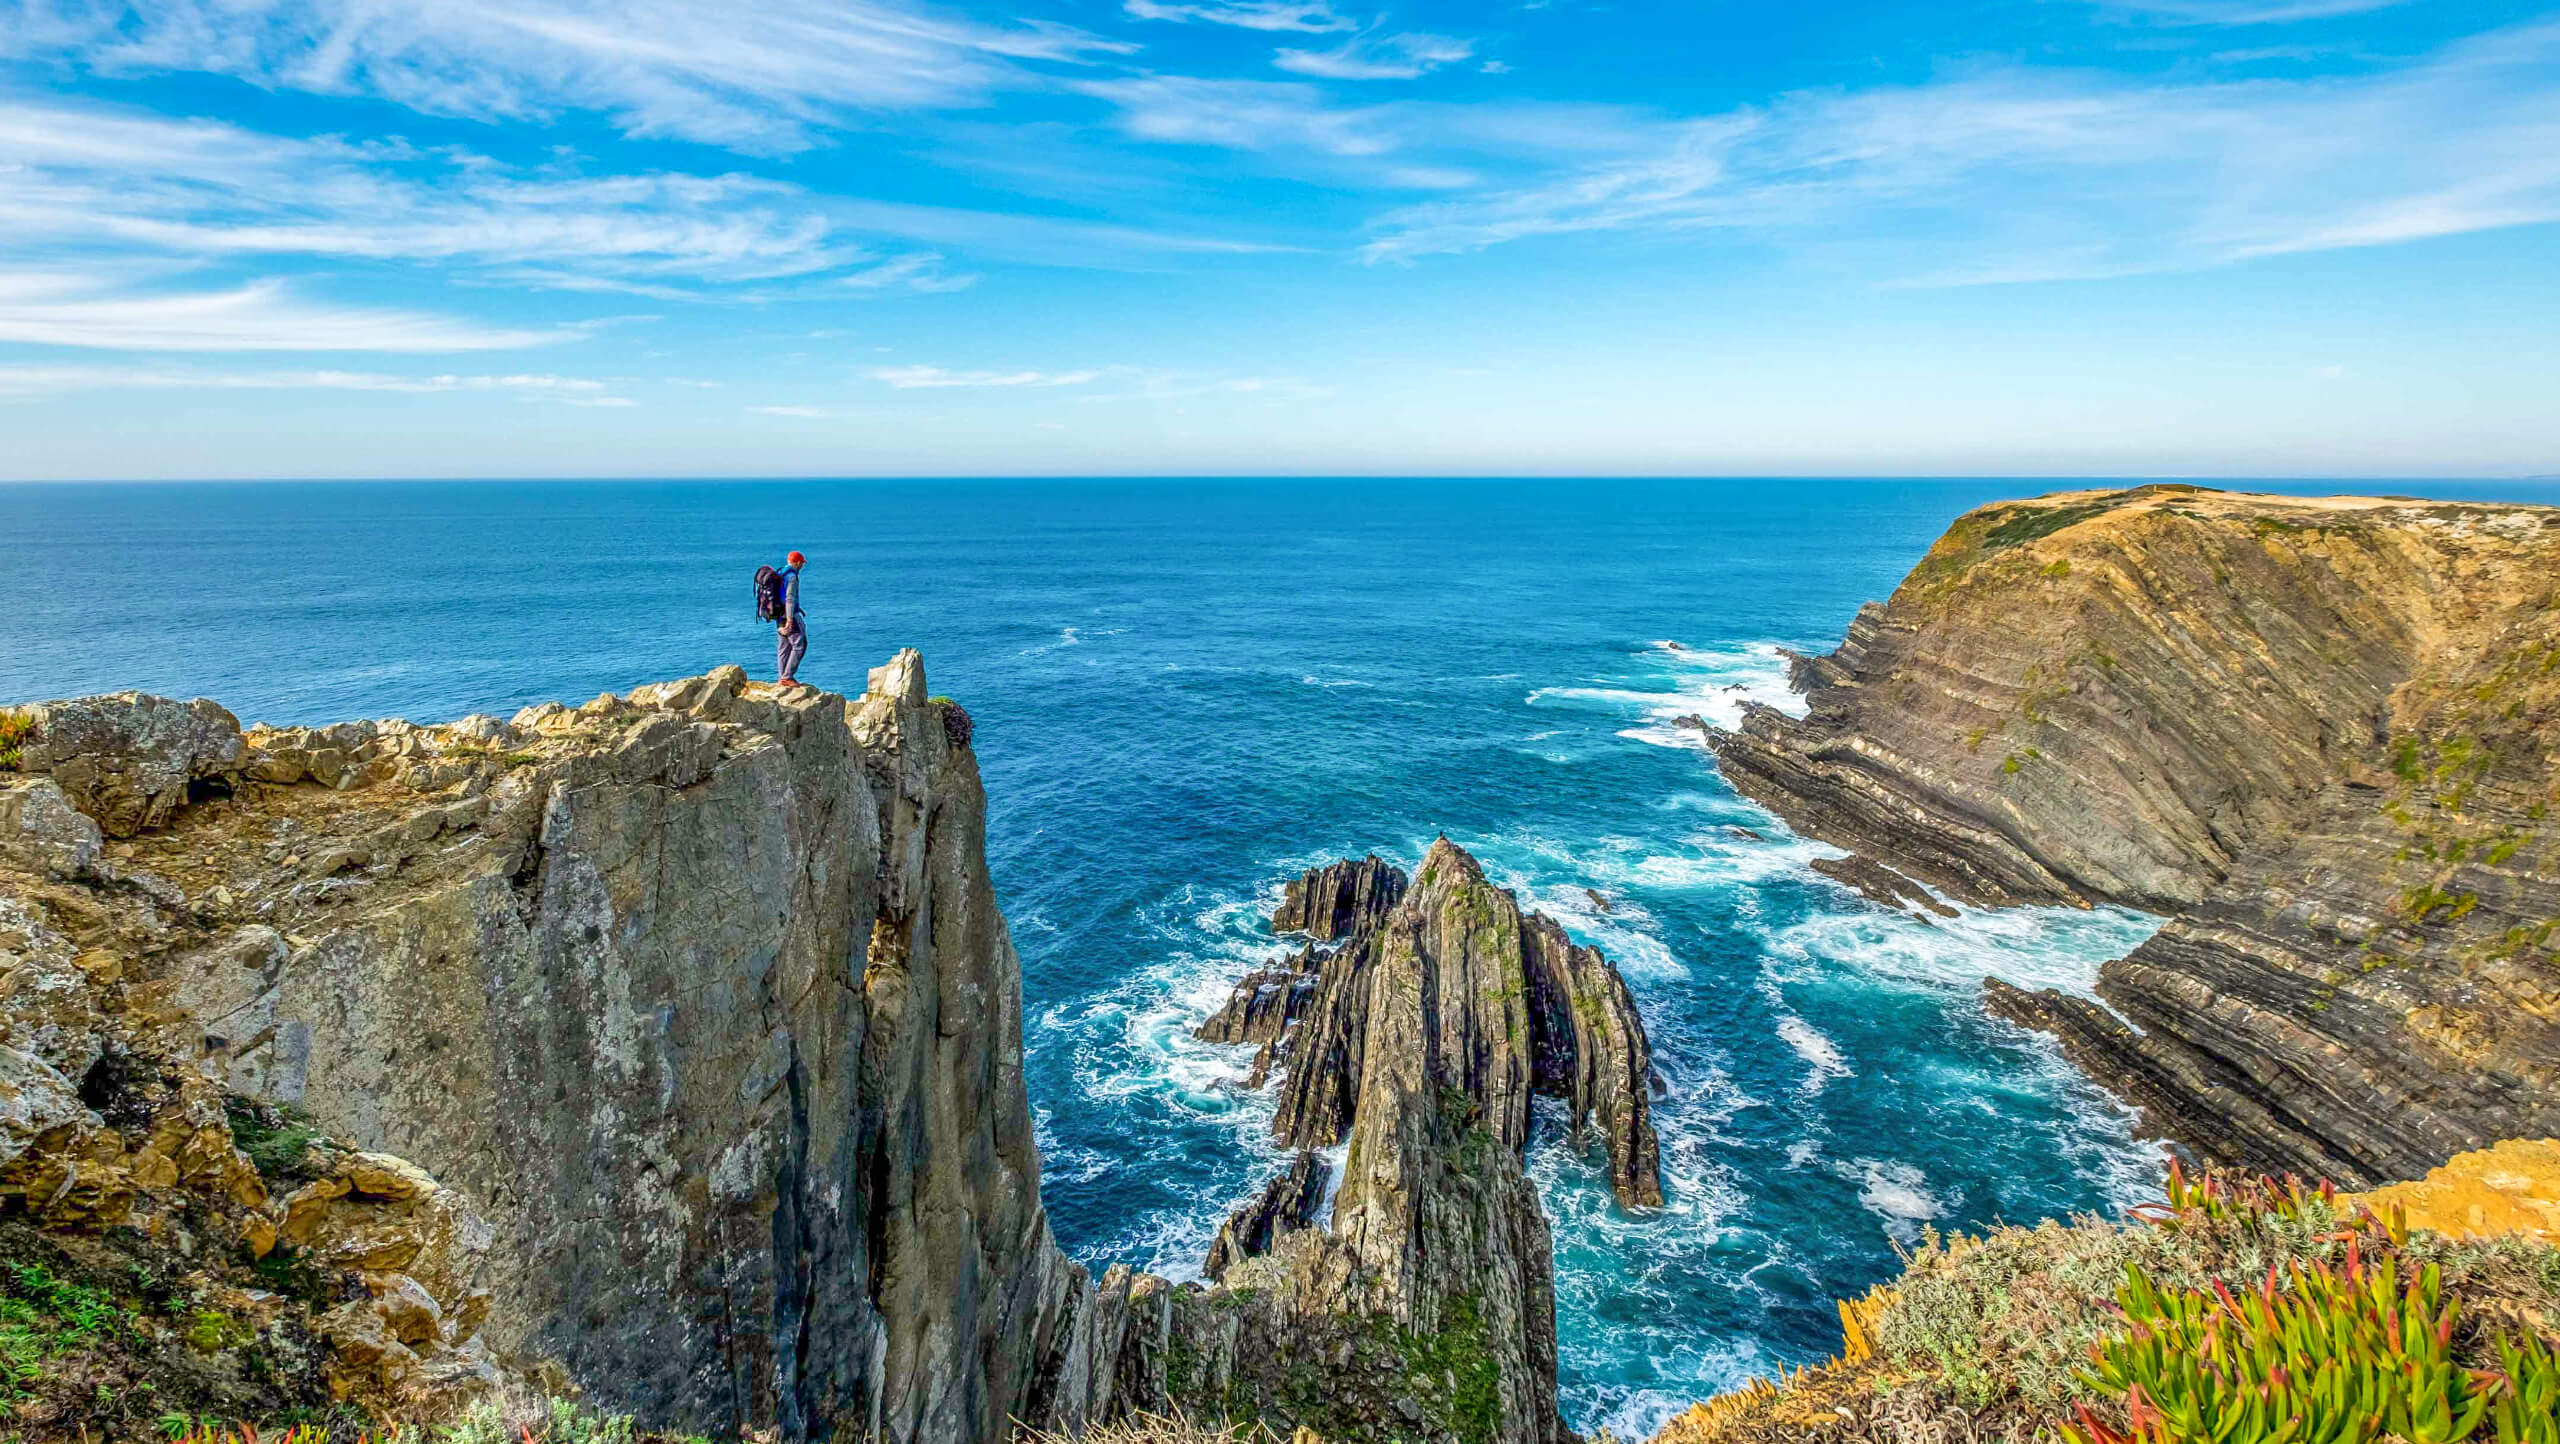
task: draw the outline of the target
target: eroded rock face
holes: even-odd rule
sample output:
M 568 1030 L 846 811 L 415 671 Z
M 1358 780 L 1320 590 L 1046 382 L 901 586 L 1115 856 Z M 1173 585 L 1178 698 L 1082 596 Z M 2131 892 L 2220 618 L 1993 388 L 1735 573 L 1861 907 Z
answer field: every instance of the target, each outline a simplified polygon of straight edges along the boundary
M 1333 1167 L 1312 1151 L 1303 1150 L 1295 1155 L 1289 1167 L 1269 1181 L 1257 1196 L 1235 1211 L 1220 1229 L 1202 1266 L 1203 1275 L 1213 1281 L 1220 1279 L 1231 1265 L 1248 1257 L 1270 1253 L 1281 1235 L 1309 1227 L 1316 1221 Z
M 984 866 L 985 803 L 972 757 L 911 652 L 875 671 L 861 699 L 753 687 L 737 669 L 499 719 L 252 730 L 233 752 L 180 738 L 169 777 L 216 755 L 231 786 L 72 793 L 55 772 L 8 783 L 0 862 L 0 1195 L 50 1229 L 92 1230 L 210 1212 L 245 1258 L 284 1248 L 349 1282 L 306 1327 L 327 1346 L 330 1388 L 391 1409 L 521 1376 L 567 1377 L 590 1405 L 680 1432 L 998 1444 L 1018 1421 L 1065 1429 L 1151 1407 L 1309 1424 L 1336 1441 L 1559 1440 L 1547 1230 L 1517 1154 L 1524 1090 L 1545 1080 L 1607 1118 L 1610 1051 L 1561 1021 L 1605 981 L 1560 937 L 1509 915 L 1483 940 L 1463 912 L 1509 903 L 1464 865 L 1375 953 L 1348 1129 L 1353 1165 L 1329 1212 L 1323 1163 L 1307 1154 L 1228 1233 L 1213 1287 L 1113 1270 L 1097 1285 L 1050 1241 L 1022 1072 L 1020 972 Z M 1498 963 L 1514 981 L 1505 1016 L 1547 1016 L 1592 1077 L 1514 1047 L 1497 1067 L 1460 1046 L 1492 1013 Z M 273 1115 L 321 1132 L 271 1193 L 238 1144 L 239 1117 Z M 1317 987 L 1299 972 L 1242 997 L 1228 1028 L 1273 1050 Z M 1367 929 L 1404 889 L 1401 873 L 1353 867 L 1318 902 L 1325 924 Z M 143 795 L 176 799 L 136 836 L 108 840 L 93 823 Z M 1467 1023 L 1422 1000 L 1445 984 Z
M 191 785 L 227 780 L 243 760 L 243 741 L 236 717 L 206 698 L 183 702 L 138 691 L 19 708 L 34 726 L 22 747 L 21 772 L 48 777 L 109 836 L 128 837 L 146 828 L 159 826 L 188 801 Z
M 1726 777 L 1800 829 L 1975 902 L 2113 902 L 2175 914 L 2155 939 L 2103 970 L 2099 993 L 2120 1017 L 2080 1000 L 1993 990 L 1994 1007 L 2059 1034 L 2074 1059 L 2143 1107 L 2154 1127 L 2213 1160 L 2357 1183 L 2420 1174 L 2458 1151 L 2560 1129 L 2560 832 L 2560 512 L 2534 507 L 2242 496 L 2157 486 L 1995 505 L 1960 518 L 1885 605 L 1862 609 L 1836 653 L 1797 662 L 1807 717 L 1752 709 L 1740 731 L 1712 737 Z
M 1302 933 L 1321 942 L 1344 938 L 1373 929 L 1401 899 L 1408 881 L 1401 870 L 1373 855 L 1362 859 L 1339 861 L 1310 871 L 1288 883 L 1272 923 L 1276 931 Z
M 1426 973 L 1434 995 L 1430 1049 L 1439 1073 L 1481 1107 L 1493 1136 L 1514 1153 L 1527 1145 L 1532 1094 L 1564 1098 L 1576 1138 L 1594 1127 L 1610 1155 L 1613 1189 L 1629 1205 L 1660 1204 L 1658 1147 L 1650 1120 L 1651 1060 L 1640 1016 L 1621 978 L 1596 949 L 1575 946 L 1550 918 L 1521 910 L 1512 894 L 1488 883 L 1475 859 L 1444 838 L 1435 843 L 1409 884 L 1399 869 L 1379 878 L 1368 862 L 1334 864 L 1290 885 L 1290 898 L 1326 895 L 1329 880 L 1354 870 L 1369 880 L 1364 897 L 1398 896 L 1396 906 L 1354 914 L 1360 923 L 1331 951 L 1311 954 L 1315 984 L 1303 1003 L 1291 1002 L 1294 1026 L 1279 1047 L 1287 1067 L 1273 1128 L 1282 1141 L 1301 1148 L 1327 1148 L 1350 1135 L 1366 1094 L 1374 1012 L 1392 979 Z M 1239 987 L 1238 1000 L 1278 986 L 1280 974 L 1262 973 Z M 1279 929 L 1310 916 L 1304 908 L 1284 907 L 1274 922 Z M 1306 973 L 1283 969 L 1293 988 L 1303 989 Z
M 595 1405 L 705 1435 L 768 1427 L 791 1439 L 849 1429 L 892 1440 L 1002 1439 L 1063 1334 L 1084 1280 L 1049 1242 L 1020 1067 L 1019 970 L 983 867 L 984 802 L 971 756 L 926 698 L 921 662 L 904 654 L 862 699 L 751 687 L 737 668 L 590 702 L 430 728 L 392 722 L 239 732 L 218 709 L 129 697 L 44 705 L 31 762 L 45 777 L 10 783 L 13 873 L 0 894 L 0 989 L 8 990 L 9 1118 L 23 1131 L 65 1128 L 57 1076 L 75 1084 L 111 1044 L 182 1086 L 134 1105 L 144 1119 L 10 1164 L 0 1191 L 53 1194 L 64 1226 L 114 1221 L 156 1177 L 236 1163 L 220 1093 L 290 1104 L 372 1164 L 255 1210 L 284 1242 L 365 1277 L 365 1296 L 326 1323 L 345 1369 L 388 1375 L 474 1343 L 496 1360 L 559 1365 Z M 457 1293 L 418 1238 L 357 1219 L 348 1200 L 413 1219 L 412 1235 L 471 1236 L 478 1275 Z M 89 857 L 39 789 L 53 788 L 112 835 L 152 828 Z

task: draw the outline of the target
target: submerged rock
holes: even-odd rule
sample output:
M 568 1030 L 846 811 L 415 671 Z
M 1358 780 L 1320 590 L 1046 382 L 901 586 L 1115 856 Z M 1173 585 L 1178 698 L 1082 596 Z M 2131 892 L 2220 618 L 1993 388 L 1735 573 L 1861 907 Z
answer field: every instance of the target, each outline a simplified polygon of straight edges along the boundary
M 1793 662 L 1804 718 L 1749 705 L 1740 730 L 1711 736 L 1725 777 L 1802 831 L 1977 904 L 2110 902 L 2174 915 L 2151 941 L 2102 969 L 2097 1003 L 1993 989 L 1997 1009 L 2058 1032 L 2073 1059 L 2142 1107 L 2150 1126 L 2216 1161 L 2356 1183 L 2412 1175 L 2497 1139 L 2560 1132 L 2560 837 L 2550 820 L 2560 789 L 2560 510 L 2367 498 L 2278 498 L 2149 486 L 1993 505 L 1960 518 L 1885 603 L 1862 607 L 1837 651 Z
M 1956 917 L 1959 911 L 1940 902 L 1921 887 L 1891 869 L 1862 856 L 1854 855 L 1843 858 L 1822 858 L 1813 860 L 1810 865 L 1814 871 L 1852 889 L 1870 901 L 1892 910 L 1921 909 L 1940 917 Z

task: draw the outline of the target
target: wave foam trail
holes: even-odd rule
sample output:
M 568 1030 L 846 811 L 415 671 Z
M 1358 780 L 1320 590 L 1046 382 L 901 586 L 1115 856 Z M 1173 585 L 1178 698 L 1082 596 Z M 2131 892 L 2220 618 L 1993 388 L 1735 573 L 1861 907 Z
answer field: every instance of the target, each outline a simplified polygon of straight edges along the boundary
M 1861 1184 L 1858 1199 L 1861 1205 L 1885 1221 L 1885 1230 L 1898 1244 L 1909 1246 L 1919 1240 L 1921 1223 L 1944 1216 L 1945 1206 L 1930 1189 L 1926 1173 L 1918 1166 L 1903 1162 L 1860 1157 L 1847 1166 L 1856 1171 L 1853 1180 Z
M 1958 917 L 1927 923 L 1909 915 L 1853 904 L 1836 911 L 1819 911 L 1771 932 L 1765 940 L 1773 975 L 1786 982 L 1812 981 L 1845 966 L 1876 980 L 1973 991 L 1987 975 L 2029 989 L 2055 988 L 2078 995 L 2092 995 L 2101 963 L 2130 952 L 2157 931 L 2163 920 L 2121 908 L 2075 909 L 2066 908 L 1960 909 Z
M 1832 1079 L 1854 1077 L 1854 1071 L 1845 1062 L 1836 1044 L 1826 1035 L 1793 1013 L 1780 1016 L 1776 1029 L 1777 1035 L 1804 1060 L 1810 1071 L 1798 1090 L 1807 1095 L 1819 1093 Z
M 1637 713 L 1643 720 L 1618 735 L 1660 746 L 1702 749 L 1705 734 L 1681 720 L 1694 717 L 1722 730 L 1740 727 L 1747 703 L 1767 706 L 1792 716 L 1802 716 L 1807 702 L 1789 683 L 1789 662 L 1778 643 L 1762 642 L 1721 649 L 1694 649 L 1657 641 L 1639 655 L 1645 669 L 1636 676 L 1608 679 L 1598 685 L 1543 687 L 1528 694 L 1528 705 L 1566 704 L 1595 707 Z

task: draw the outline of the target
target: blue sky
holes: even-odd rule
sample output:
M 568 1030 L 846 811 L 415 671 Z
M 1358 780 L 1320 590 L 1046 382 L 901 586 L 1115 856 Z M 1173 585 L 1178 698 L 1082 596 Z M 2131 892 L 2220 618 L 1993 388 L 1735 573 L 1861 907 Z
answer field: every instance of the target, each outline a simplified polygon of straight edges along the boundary
M 2524 475 L 2560 474 L 2560 8 L 2453 0 L 1940 0 L 1936 3 L 1352 3 L 1348 0 L 1066 0 L 1009 8 L 887 0 L 154 0 L 0 0 L 0 475 L 21 477 L 1353 473 Z

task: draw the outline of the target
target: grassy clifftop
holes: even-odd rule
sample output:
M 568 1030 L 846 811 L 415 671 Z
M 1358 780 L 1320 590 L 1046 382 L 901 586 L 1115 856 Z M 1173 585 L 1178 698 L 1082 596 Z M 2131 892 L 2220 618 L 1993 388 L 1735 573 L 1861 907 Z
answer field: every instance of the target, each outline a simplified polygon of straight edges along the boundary
M 2192 1183 L 2173 1173 L 2164 1201 L 2127 1221 L 2078 1220 L 1999 1229 L 1978 1238 L 1928 1236 L 1899 1280 L 1843 1307 L 1844 1352 L 1830 1363 L 1707 1402 L 1674 1419 L 1653 1444 L 2068 1440 L 2075 1444 L 2288 1444 L 2297 1439 L 2349 1444 L 2393 1438 L 2437 1444 L 2554 1444 L 2560 1437 L 2560 1165 L 2560 1141 L 2468 1153 L 2423 1181 L 2356 1197 L 2220 1173 Z

